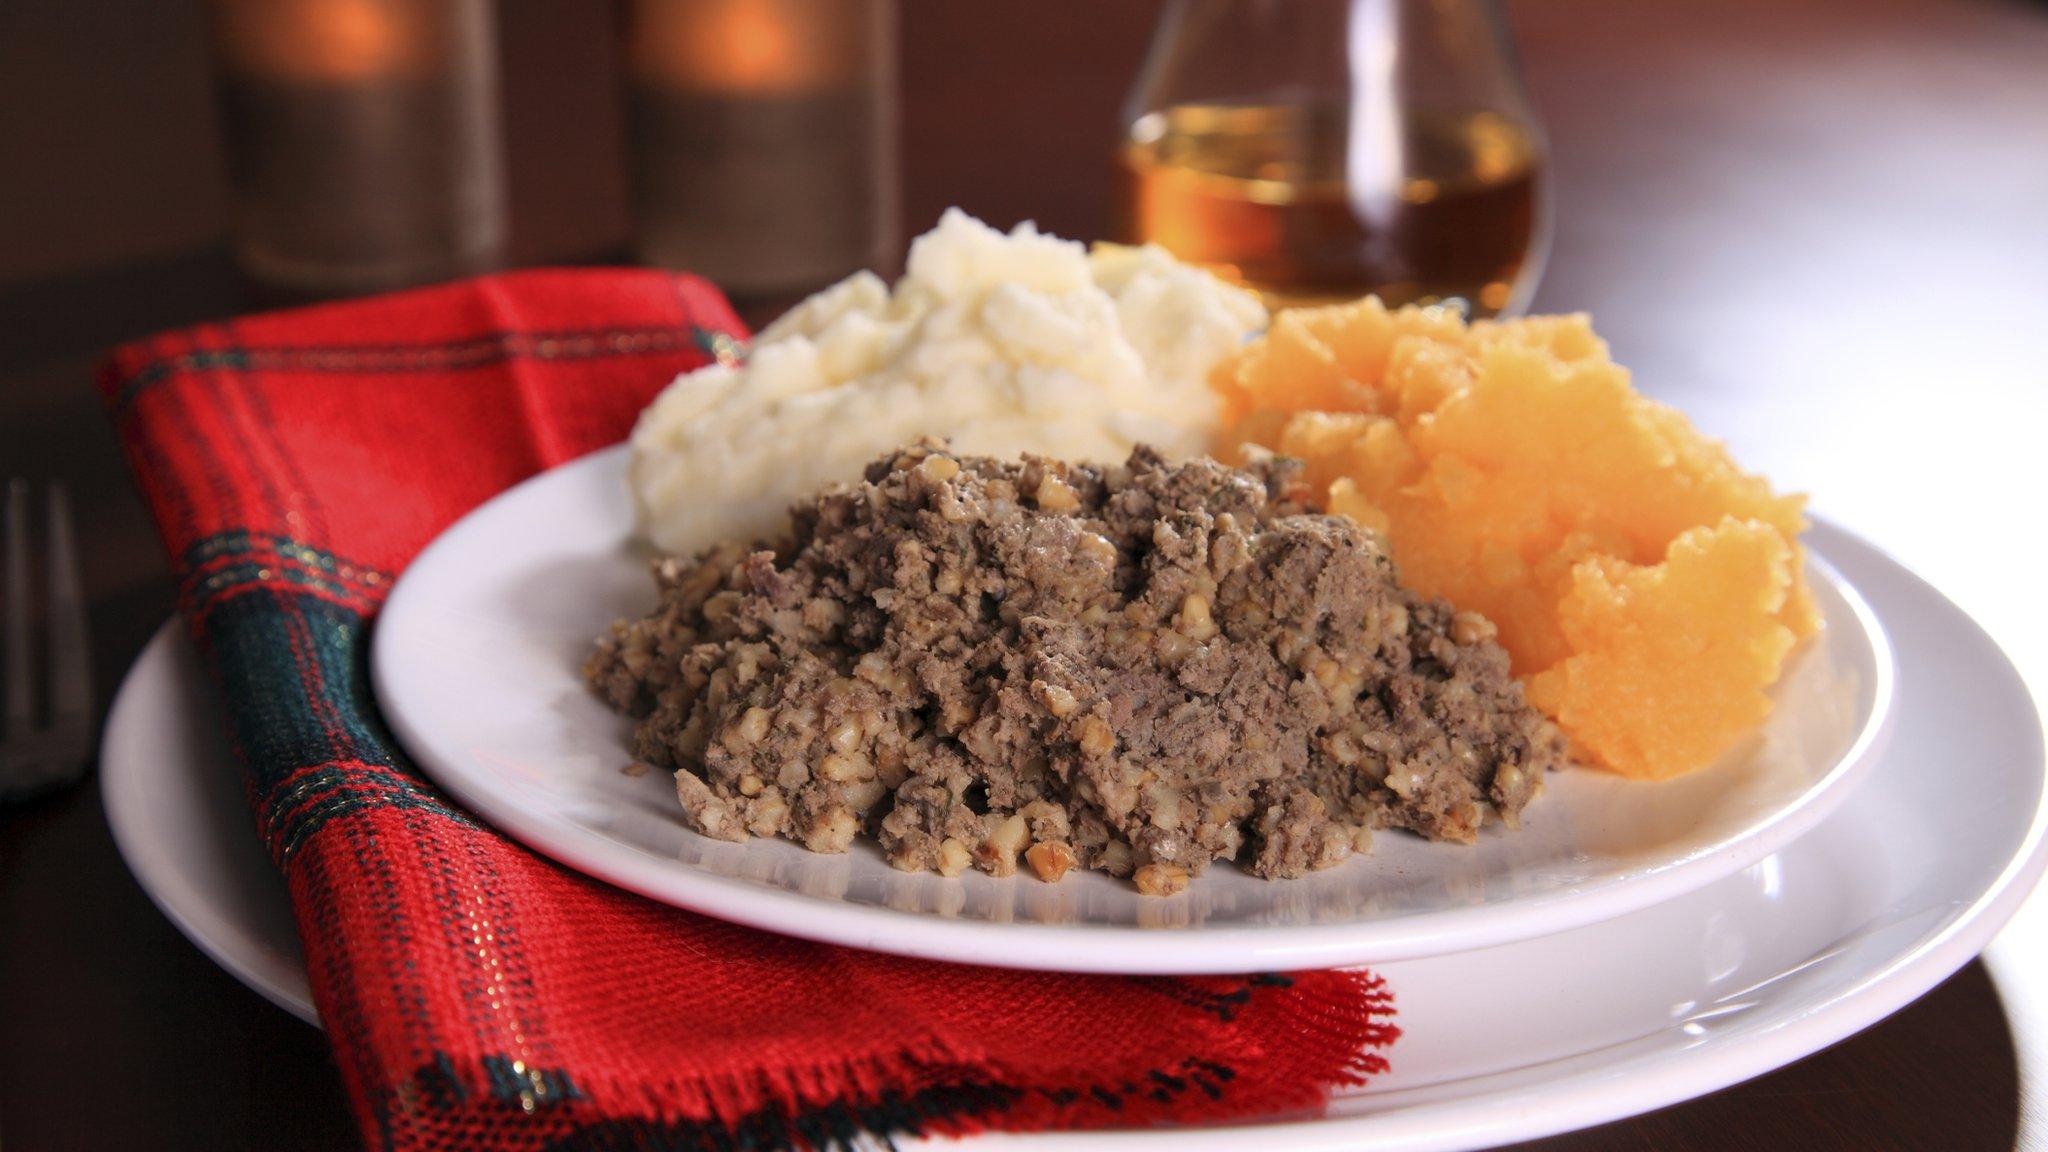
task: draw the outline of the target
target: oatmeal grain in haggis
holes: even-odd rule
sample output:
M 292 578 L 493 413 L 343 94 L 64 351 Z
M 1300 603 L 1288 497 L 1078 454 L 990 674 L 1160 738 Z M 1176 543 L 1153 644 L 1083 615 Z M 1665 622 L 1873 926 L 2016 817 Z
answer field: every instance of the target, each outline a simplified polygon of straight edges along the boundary
M 956 874 L 971 866 L 1002 876 L 1023 865 L 1050 881 L 1079 866 L 1131 877 L 1142 892 L 1170 895 L 1213 859 L 1235 859 L 1260 877 L 1292 877 L 1345 860 L 1383 826 L 1469 844 L 1491 816 L 1510 826 L 1568 752 L 1559 731 L 1526 704 L 1487 622 L 1402 589 L 1377 535 L 1344 518 L 1306 512 L 1293 464 L 1269 460 L 1236 470 L 1205 459 L 1175 466 L 1143 447 L 1118 467 L 956 456 L 931 442 L 872 463 L 860 483 L 836 486 L 794 508 L 792 537 L 772 545 L 722 544 L 694 560 L 664 559 L 655 568 L 662 602 L 648 618 L 617 623 L 587 664 L 588 680 L 610 704 L 636 718 L 634 754 L 673 772 L 690 826 L 721 839 L 780 834 L 829 853 L 871 834 L 896 866 Z

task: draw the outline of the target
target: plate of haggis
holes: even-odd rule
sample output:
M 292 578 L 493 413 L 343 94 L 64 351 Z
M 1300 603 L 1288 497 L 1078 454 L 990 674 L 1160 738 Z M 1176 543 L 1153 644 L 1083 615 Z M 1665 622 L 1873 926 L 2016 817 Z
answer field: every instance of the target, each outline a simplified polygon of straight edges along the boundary
M 744 347 L 676 380 L 645 410 L 629 442 L 533 478 L 455 523 L 399 579 L 377 625 L 371 666 L 382 713 L 425 772 L 482 818 L 565 865 L 668 903 L 786 934 L 943 960 L 1071 971 L 1224 972 L 1404 960 L 1541 937 L 1648 907 L 1756 864 L 1823 820 L 1880 756 L 1892 710 L 1893 656 L 1877 617 L 1825 557 L 1799 497 L 1778 494 L 1672 409 L 1641 396 L 1583 315 L 1469 322 L 1453 309 L 1357 303 L 1268 314 L 1255 296 L 1150 247 L 1086 246 L 1021 227 L 1005 234 L 954 211 L 914 244 L 897 285 L 863 272 L 805 301 Z

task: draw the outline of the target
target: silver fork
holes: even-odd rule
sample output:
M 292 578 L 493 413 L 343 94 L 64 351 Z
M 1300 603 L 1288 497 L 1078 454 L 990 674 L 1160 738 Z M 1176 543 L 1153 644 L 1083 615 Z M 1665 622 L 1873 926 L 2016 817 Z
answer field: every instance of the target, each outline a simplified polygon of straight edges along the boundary
M 4 699 L 0 699 L 0 801 L 21 798 L 75 782 L 83 773 L 91 746 L 91 679 L 83 600 L 69 498 L 61 483 L 48 488 L 46 605 L 42 614 L 44 660 L 38 677 L 30 568 L 30 486 L 18 477 L 8 483 L 0 533 L 4 540 L 4 617 L 0 617 L 0 684 L 4 684 Z M 38 724 L 38 694 L 47 712 L 47 723 Z

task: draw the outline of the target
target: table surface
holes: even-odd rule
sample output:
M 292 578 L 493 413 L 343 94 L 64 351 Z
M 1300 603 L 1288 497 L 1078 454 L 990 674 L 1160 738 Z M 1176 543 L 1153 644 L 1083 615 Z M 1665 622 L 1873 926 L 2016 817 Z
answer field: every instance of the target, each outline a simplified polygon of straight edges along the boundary
M 1751 464 L 1816 495 L 1816 508 L 1892 549 L 1985 623 L 2048 699 L 2048 632 L 2021 555 L 2032 527 L 2006 510 L 2048 487 L 2035 438 L 2048 423 L 2048 222 L 2048 8 L 1983 0 L 1732 0 L 1642 5 L 1626 0 L 1531 0 L 1512 11 L 1554 151 L 1558 231 L 1538 310 L 1589 310 L 1644 390 L 1680 405 Z M 172 606 L 159 549 L 87 386 L 93 356 L 116 340 L 257 305 L 222 253 L 225 204 L 196 6 L 127 0 L 0 7 L 0 474 L 67 478 L 80 503 L 97 666 L 110 686 Z M 118 860 L 93 785 L 0 815 L 0 1132 L 10 1152 L 120 1148 L 347 1148 L 356 1142 L 322 1037 L 234 983 L 158 916 Z M 1879 1026 L 1768 1077 L 1647 1116 L 1527 1146 L 1545 1149 L 2048 1149 L 2048 899 L 2036 899 L 1981 960 Z M 1063 235 L 1101 235 L 1108 220 L 1114 115 L 1144 45 L 1152 2 L 907 0 L 903 56 L 906 235 L 955 202 L 1000 224 L 1028 217 Z M 581 0 L 523 0 L 502 9 L 517 262 L 600 260 L 621 245 L 618 110 L 605 17 Z

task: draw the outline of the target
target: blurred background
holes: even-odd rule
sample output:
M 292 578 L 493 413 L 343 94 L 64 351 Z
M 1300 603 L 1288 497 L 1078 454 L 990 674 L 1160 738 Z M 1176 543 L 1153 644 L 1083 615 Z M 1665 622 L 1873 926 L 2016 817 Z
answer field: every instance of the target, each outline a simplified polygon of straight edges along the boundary
M 1313 33 L 1301 59 L 1244 51 L 1192 1 L 1167 14 L 1156 0 L 909 0 L 807 18 L 796 0 L 395 0 L 309 47 L 302 0 L 13 0 L 0 4 L 0 473 L 68 479 L 78 497 L 98 664 L 109 686 L 172 607 L 171 584 L 88 383 L 91 363 L 108 346 L 152 331 L 292 300 L 501 266 L 651 260 L 710 272 L 762 323 L 802 291 L 865 263 L 889 267 L 946 206 L 1082 239 L 1150 234 L 1223 266 L 1253 266 L 1198 244 L 1234 233 L 1172 184 L 1177 157 L 1210 154 L 1196 108 L 1219 73 L 1268 67 L 1245 82 L 1301 98 L 1326 66 L 1374 77 L 1370 52 L 1336 59 Z M 1496 258 L 1463 288 L 1402 288 L 1486 310 L 1587 311 L 1645 392 L 1680 406 L 1745 462 L 1903 558 L 1982 621 L 2048 695 L 2048 627 L 2035 577 L 2034 508 L 2048 485 L 2048 5 L 2017 0 L 1475 0 L 1415 7 L 1464 13 L 1437 74 L 1491 115 L 1448 162 L 1500 196 L 1448 235 L 1503 228 Z M 52 988 L 89 978 L 96 995 L 0 998 L 0 1107 L 27 1148 L 49 1106 L 83 1083 L 179 1078 L 148 1122 L 107 1117 L 92 1146 L 148 1145 L 152 1130 L 273 1134 L 291 1116 L 299 1146 L 346 1146 L 333 1085 L 303 1075 L 325 1059 L 316 1037 L 231 984 L 153 915 L 111 851 L 89 789 L 14 818 L 0 835 L 0 923 L 38 948 L 0 943 L 0 988 Z M 2048 933 L 2039 900 L 1989 953 L 1998 988 L 1977 965 L 1905 1015 L 1794 1071 L 1803 1104 L 1773 1112 L 1742 1092 L 1668 1131 L 1765 1113 L 1785 1146 L 1840 1136 L 1875 1098 L 1897 1103 L 1894 1147 L 2010 1147 L 2020 1137 L 2022 1052 L 2047 1043 Z M 1378 242 L 1449 188 L 1403 159 L 1342 173 L 1355 260 L 1337 271 L 1274 266 L 1264 284 L 1360 292 L 1424 249 Z M 1595 1147 L 1677 1147 L 1652 1118 Z M 367 104 L 321 102 L 367 75 L 382 86 Z M 382 145 L 357 154 L 322 147 L 339 126 Z M 1441 95 L 1405 86 L 1371 108 L 1422 106 Z M 441 215 L 404 199 L 424 180 L 440 189 Z M 328 234 L 322 224 L 367 204 L 382 212 Z M 1273 16 L 1320 0 L 1243 0 Z M 1392 12 L 1396 0 L 1356 0 L 1347 10 Z M 400 8 L 422 21 L 387 38 Z
M 1471 2 L 1519 50 L 1525 82 L 1484 98 L 1526 119 L 1542 197 L 1516 302 L 1541 311 L 1588 311 L 1645 391 L 1678 404 L 1751 464 L 1816 495 L 1816 508 L 1905 551 L 1965 603 L 2003 578 L 1983 554 L 2007 494 L 2036 490 L 2034 437 L 2048 411 L 2048 369 L 2036 349 L 2048 295 L 2048 5 L 2006 0 L 1738 0 L 1722 3 Z M 489 146 L 468 168 L 494 170 L 462 218 L 489 224 L 470 263 L 513 266 L 654 259 L 711 273 L 761 322 L 802 291 L 863 263 L 887 266 L 951 204 L 1005 227 L 1021 220 L 1087 240 L 1131 233 L 1131 149 L 1144 111 L 1195 98 L 1213 62 L 1146 59 L 1154 35 L 1198 52 L 1201 28 L 1162 29 L 1156 0 L 803 3 L 790 0 L 471 0 L 354 3 L 368 13 L 468 9 L 495 27 L 464 47 L 497 90 L 472 133 Z M 118 339 L 291 298 L 302 285 L 253 283 L 236 268 L 234 173 L 247 201 L 291 196 L 248 175 L 294 114 L 261 87 L 266 49 L 300 70 L 331 66 L 288 16 L 324 7 L 304 0 L 85 1 L 0 5 L 0 367 L 16 400 L 9 420 L 98 420 L 76 401 L 79 365 Z M 743 98 L 838 85 L 839 126 L 712 113 L 696 127 L 660 108 L 664 86 Z M 810 197 L 733 216 L 734 189 L 804 186 Z M 8 435 L 29 472 L 72 435 Z M 846 22 L 849 11 L 886 10 L 882 29 Z M 1272 60 L 1281 74 L 1309 76 L 1316 59 Z M 662 212 L 700 232 L 663 240 Z M 703 149 L 704 140 L 741 142 L 739 160 Z M 1272 6 L 1184 3 L 1179 14 Z M 852 141 L 845 155 L 820 157 L 817 140 Z M 759 170 L 774 155 L 795 156 L 795 168 Z

